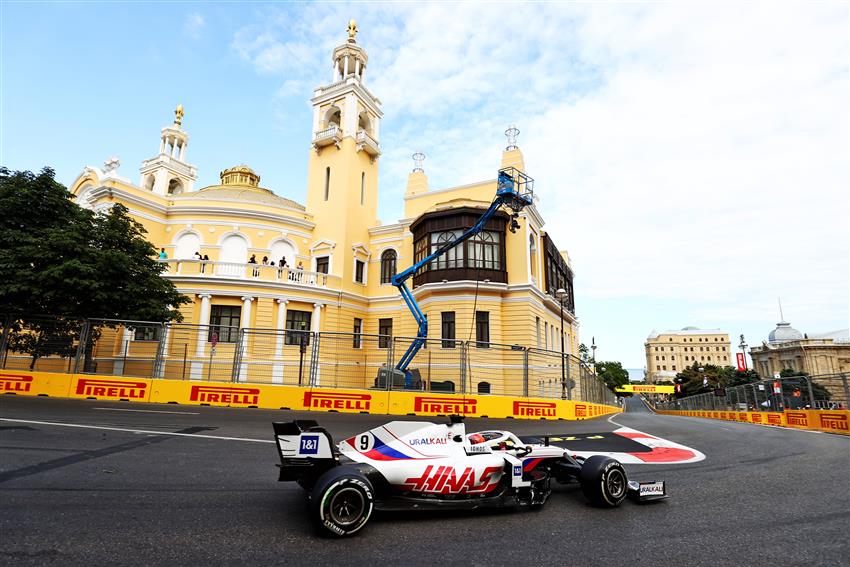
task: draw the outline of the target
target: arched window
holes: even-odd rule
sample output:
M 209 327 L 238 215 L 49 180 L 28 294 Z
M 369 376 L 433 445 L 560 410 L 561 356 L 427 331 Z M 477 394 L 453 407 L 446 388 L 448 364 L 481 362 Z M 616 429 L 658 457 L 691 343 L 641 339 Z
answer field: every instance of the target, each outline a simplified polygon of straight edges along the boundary
M 458 246 L 450 250 L 440 257 L 434 260 L 430 264 L 430 269 L 439 270 L 443 269 L 462 268 L 464 265 L 464 246 Z M 431 234 L 431 248 L 430 253 L 433 253 L 447 243 L 452 242 L 464 233 L 460 230 L 448 231 Z
M 167 193 L 171 195 L 175 195 L 179 194 L 183 192 L 183 184 L 178 178 L 174 178 L 170 180 L 168 187 Z
M 365 202 L 365 172 L 361 172 L 361 177 L 360 200 L 360 202 L 362 206 Z
M 332 126 L 340 127 L 341 121 L 341 112 L 339 108 L 335 106 L 331 106 L 325 115 L 326 125 L 327 128 L 334 127 Z
M 499 270 L 501 269 L 501 262 L 499 244 L 500 234 L 495 232 L 487 231 L 482 231 L 469 240 L 468 246 L 470 259 L 468 266 L 476 268 Z
M 153 190 L 155 182 L 155 177 L 152 173 L 146 177 L 145 185 L 145 189 L 151 191 Z
M 330 171 L 330 167 L 326 167 L 325 187 L 324 194 L 324 200 L 328 202 L 329 196 L 330 176 L 331 172 Z
M 244 265 L 248 258 L 248 242 L 243 236 L 236 234 L 230 234 L 223 239 L 221 243 L 220 262 L 217 267 L 217 273 L 225 275 L 232 275 L 236 276 L 244 274 Z
M 358 118 L 358 130 L 364 130 L 367 134 L 371 135 L 371 122 L 367 113 L 365 112 L 361 112 Z
M 176 259 L 193 259 L 195 252 L 200 252 L 201 241 L 199 236 L 196 233 L 188 232 L 181 235 L 175 242 L 175 253 L 174 255 Z
M 290 242 L 283 240 L 276 240 L 271 246 L 271 253 L 270 260 L 274 261 L 277 266 L 282 265 L 282 260 L 285 259 L 287 267 L 294 268 L 297 264 L 296 252 L 293 246 Z
M 477 390 L 479 394 L 489 394 L 491 391 L 491 387 L 490 383 L 486 382 L 480 382 L 479 384 L 478 382 Z
M 381 284 L 390 283 L 392 276 L 396 274 L 397 266 L 397 255 L 396 251 L 392 249 L 388 249 L 381 254 Z

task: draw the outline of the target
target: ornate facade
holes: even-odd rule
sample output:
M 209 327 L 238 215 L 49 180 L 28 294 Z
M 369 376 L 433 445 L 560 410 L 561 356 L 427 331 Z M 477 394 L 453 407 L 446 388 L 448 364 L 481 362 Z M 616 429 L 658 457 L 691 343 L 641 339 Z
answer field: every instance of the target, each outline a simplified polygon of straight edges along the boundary
M 309 152 L 306 194 L 301 199 L 285 198 L 261 186 L 261 176 L 243 164 L 221 171 L 220 183 L 194 190 L 198 170 L 187 161 L 188 135 L 182 106 L 176 109 L 174 123 L 162 129 L 158 154 L 142 163 L 137 184 L 117 174 L 116 162 L 106 168 L 87 167 L 70 187 L 81 205 L 97 210 L 121 202 L 147 230 L 150 241 L 167 256 L 167 278 L 195 301 L 181 309 L 186 323 L 222 327 L 216 339 L 224 344 L 232 339 L 225 327 L 284 329 L 407 336 L 415 336 L 416 324 L 388 278 L 473 223 L 495 197 L 496 178 L 462 186 L 431 189 L 419 153 L 415 169 L 409 174 L 402 219 L 390 225 L 378 223 L 381 102 L 366 86 L 367 54 L 355 39 L 356 27 L 349 26 L 349 38 L 332 52 L 332 82 L 315 89 L 312 100 L 314 132 Z M 536 206 L 530 206 L 519 215 L 520 229 L 512 233 L 507 216 L 495 216 L 484 232 L 422 270 L 413 281 L 415 296 L 431 322 L 430 338 L 468 340 L 560 350 L 560 305 L 553 292 L 565 288 L 563 327 L 568 353 L 578 354 L 578 336 L 572 270 L 566 253 L 558 251 Z M 512 130 L 513 141 L 493 162 L 493 172 L 509 165 L 525 171 L 522 152 L 515 144 L 516 131 Z M 208 336 L 199 337 L 195 355 L 202 357 L 212 348 Z

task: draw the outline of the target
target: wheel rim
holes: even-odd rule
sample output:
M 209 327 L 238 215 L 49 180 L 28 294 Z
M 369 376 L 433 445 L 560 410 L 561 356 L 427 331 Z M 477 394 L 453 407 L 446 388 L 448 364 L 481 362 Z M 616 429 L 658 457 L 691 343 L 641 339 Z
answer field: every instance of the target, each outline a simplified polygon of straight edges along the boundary
M 341 490 L 332 497 L 329 508 L 331 519 L 336 523 L 340 525 L 351 525 L 361 518 L 366 507 L 366 503 L 363 494 L 355 488 L 348 487 Z
M 620 470 L 614 469 L 609 472 L 609 473 L 606 479 L 606 487 L 613 498 L 620 498 L 623 494 L 625 492 L 626 482 L 624 474 Z

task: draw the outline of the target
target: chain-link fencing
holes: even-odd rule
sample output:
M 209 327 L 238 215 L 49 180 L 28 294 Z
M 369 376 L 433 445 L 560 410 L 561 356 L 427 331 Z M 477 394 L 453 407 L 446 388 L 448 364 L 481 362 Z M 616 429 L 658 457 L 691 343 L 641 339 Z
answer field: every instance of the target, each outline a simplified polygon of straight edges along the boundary
M 379 335 L 203 325 L 102 319 L 72 320 L 30 317 L 23 319 L 0 316 L 0 368 L 26 368 L 45 371 L 224 382 L 261 383 L 332 388 L 417 390 L 433 392 L 566 399 L 615 404 L 615 395 L 584 361 L 568 354 L 520 346 L 449 339 L 427 339 L 404 373 L 394 368 L 414 338 Z
M 796 376 L 770 379 L 736 386 L 716 389 L 714 391 L 656 403 L 657 409 L 672 410 L 770 411 L 772 412 L 799 409 L 847 409 L 850 392 L 847 373 L 809 376 Z

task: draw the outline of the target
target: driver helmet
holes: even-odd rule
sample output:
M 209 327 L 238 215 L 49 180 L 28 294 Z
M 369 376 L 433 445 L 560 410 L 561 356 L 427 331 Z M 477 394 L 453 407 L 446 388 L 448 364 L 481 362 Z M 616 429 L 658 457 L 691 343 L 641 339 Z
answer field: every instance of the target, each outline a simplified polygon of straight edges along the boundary
M 485 442 L 485 440 L 484 436 L 478 433 L 473 433 L 468 436 L 468 438 L 469 442 L 473 445 L 478 444 Z

